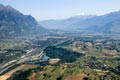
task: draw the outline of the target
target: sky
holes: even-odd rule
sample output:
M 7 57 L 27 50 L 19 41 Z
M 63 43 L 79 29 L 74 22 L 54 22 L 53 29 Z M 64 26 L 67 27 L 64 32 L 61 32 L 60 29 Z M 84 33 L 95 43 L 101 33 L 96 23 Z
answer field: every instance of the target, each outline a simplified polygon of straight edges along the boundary
M 101 15 L 112 12 L 117 11 L 119 11 L 120 9 L 120 0 L 0 0 L 0 3 L 5 5 L 9 5 L 13 7 L 19 11 L 26 15 L 31 15 L 37 19 L 38 21 L 52 19 L 61 19 L 70 17 L 80 15 Z

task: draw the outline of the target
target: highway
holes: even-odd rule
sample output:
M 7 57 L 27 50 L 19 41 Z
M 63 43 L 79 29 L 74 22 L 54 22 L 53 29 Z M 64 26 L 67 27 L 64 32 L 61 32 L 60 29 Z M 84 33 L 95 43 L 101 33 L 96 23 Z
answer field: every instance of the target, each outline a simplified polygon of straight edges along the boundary
M 25 62 L 29 61 L 42 60 L 44 55 L 43 51 L 39 52 L 39 50 L 35 49 L 30 49 L 30 51 L 29 49 L 27 53 L 23 55 L 19 58 L 15 60 L 12 60 L 0 66 L 0 75 L 7 70 L 13 66 L 15 66 L 17 64 L 21 64 Z

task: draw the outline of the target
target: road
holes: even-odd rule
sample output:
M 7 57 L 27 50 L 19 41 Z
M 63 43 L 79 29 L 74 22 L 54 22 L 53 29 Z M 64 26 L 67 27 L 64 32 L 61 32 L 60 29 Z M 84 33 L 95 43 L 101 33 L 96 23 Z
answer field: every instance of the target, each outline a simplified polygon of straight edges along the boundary
M 20 64 L 28 61 L 41 60 L 42 60 L 42 59 L 44 55 L 43 51 L 39 52 L 39 50 L 35 49 L 30 49 L 32 50 L 28 50 L 27 54 L 22 55 L 21 57 L 15 60 L 12 60 L 2 65 L 0 71 L 0 75 L 7 70 L 13 66 L 17 65 L 15 64 Z

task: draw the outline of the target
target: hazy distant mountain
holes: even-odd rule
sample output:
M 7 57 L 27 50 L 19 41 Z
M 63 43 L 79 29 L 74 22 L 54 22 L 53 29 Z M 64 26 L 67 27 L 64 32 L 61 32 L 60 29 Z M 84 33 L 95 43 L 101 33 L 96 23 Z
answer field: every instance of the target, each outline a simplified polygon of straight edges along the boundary
M 84 30 L 86 32 L 93 32 L 108 33 L 120 33 L 120 11 L 116 12 L 113 12 L 105 15 L 99 16 L 78 16 L 63 20 L 53 20 L 41 21 L 40 23 L 47 28 L 63 29 L 70 30 Z
M 56 20 L 52 19 L 50 20 L 40 21 L 40 23 L 43 27 L 51 29 L 69 29 L 67 28 L 71 29 L 73 27 L 73 23 L 74 24 L 81 21 L 94 17 L 96 16 L 92 15 L 79 15 L 81 16 L 77 16 L 71 17 L 67 19 Z
M 0 5 L 0 37 L 3 37 L 14 36 L 12 35 L 17 36 L 27 36 L 32 34 L 36 34 L 36 33 L 39 27 L 40 30 L 42 30 L 45 29 L 40 26 L 38 26 L 38 22 L 30 15 L 25 15 L 21 13 L 15 9 L 10 6 L 5 6 L 1 4 Z
M 74 25 L 75 26 L 71 28 L 82 29 L 89 31 L 95 32 L 106 33 L 120 33 L 120 11 L 117 12 L 113 12 L 105 15 L 93 17 L 94 18 L 87 19 L 83 21 L 78 22 L 72 25 Z

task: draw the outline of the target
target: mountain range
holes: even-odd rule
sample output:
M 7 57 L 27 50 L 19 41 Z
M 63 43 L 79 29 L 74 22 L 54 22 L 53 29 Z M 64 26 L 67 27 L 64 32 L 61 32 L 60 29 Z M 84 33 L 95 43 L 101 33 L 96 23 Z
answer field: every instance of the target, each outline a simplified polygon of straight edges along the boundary
M 25 15 L 12 7 L 8 5 L 9 6 L 5 6 L 1 4 L 0 5 L 0 38 L 16 36 L 16 37 L 25 36 L 25 37 L 28 36 L 28 37 L 33 35 L 34 36 L 43 34 L 47 32 L 47 33 L 52 29 L 69 30 L 67 31 L 75 30 L 79 30 L 85 32 L 99 33 L 110 34 L 114 33 L 116 34 L 120 33 L 120 11 L 114 12 L 99 16 L 93 15 L 84 15 L 71 17 L 66 19 L 56 20 L 47 20 L 38 22 L 35 18 L 30 15 Z M 47 28 L 49 29 L 46 29 Z
M 1 4 L 0 5 L 0 37 L 6 37 L 17 36 L 21 37 L 19 36 L 29 36 L 35 34 L 40 33 L 45 30 L 44 28 L 37 24 L 39 23 L 30 15 L 25 15 L 15 9 L 8 5 L 9 6 L 5 6 Z
M 116 11 L 118 12 L 113 12 L 103 15 L 99 16 L 93 15 L 85 15 L 72 17 L 67 19 L 57 20 L 50 20 L 40 21 L 40 23 L 41 25 L 47 27 L 45 28 L 56 29 L 71 30 L 81 30 L 85 32 L 104 33 L 106 34 L 107 32 L 107 34 L 112 33 L 120 33 L 120 11 Z
M 46 28 L 53 29 L 68 29 L 69 28 L 70 29 L 73 24 L 78 22 L 81 21 L 94 17 L 94 15 L 79 15 L 81 16 L 76 16 L 65 19 L 59 19 L 61 20 L 57 19 L 59 20 L 55 19 L 57 20 L 53 19 L 41 21 L 40 20 L 40 24 Z

